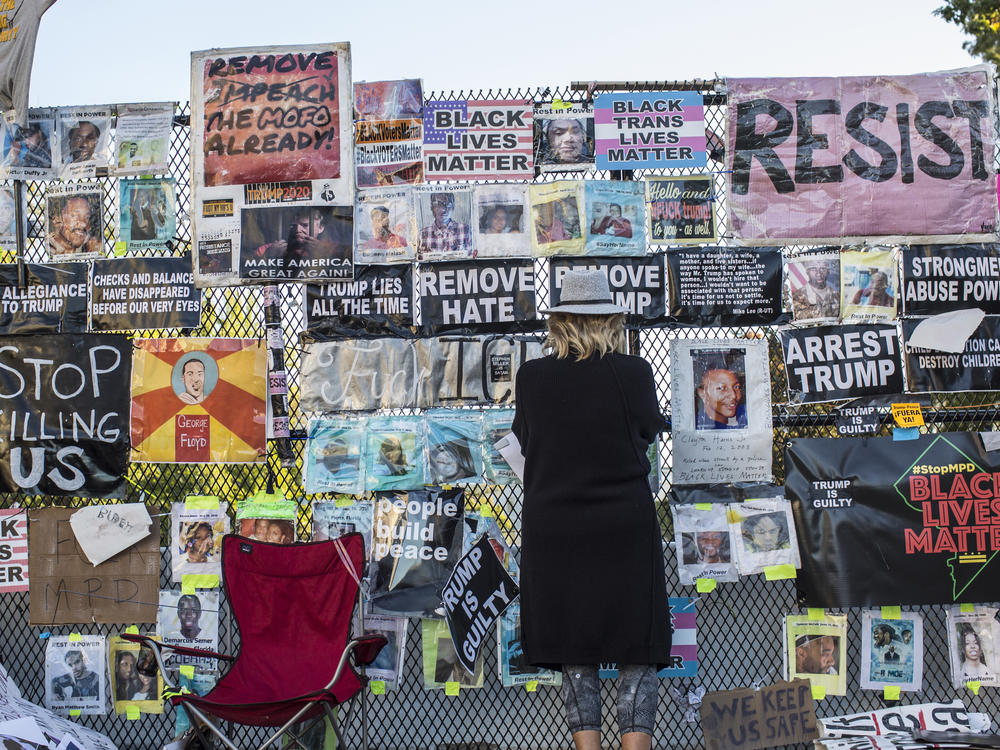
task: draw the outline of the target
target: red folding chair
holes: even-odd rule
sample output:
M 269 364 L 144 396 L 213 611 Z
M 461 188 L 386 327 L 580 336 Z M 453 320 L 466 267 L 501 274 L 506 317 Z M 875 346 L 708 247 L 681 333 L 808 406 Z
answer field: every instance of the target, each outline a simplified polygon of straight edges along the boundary
M 201 723 L 230 750 L 240 750 L 210 717 L 245 725 L 279 727 L 257 750 L 263 750 L 284 736 L 304 748 L 299 739 L 306 730 L 292 731 L 295 724 L 328 717 L 338 737 L 338 748 L 345 747 L 333 707 L 351 699 L 361 688 L 361 679 L 353 667 L 371 664 L 387 640 L 377 634 L 348 640 L 352 610 L 359 592 L 363 555 L 363 536 L 354 532 L 334 540 L 303 544 L 281 545 L 255 541 L 232 534 L 223 538 L 221 562 L 224 590 L 240 633 L 240 648 L 236 657 L 190 648 L 168 646 L 146 636 L 128 635 L 122 636 L 152 648 L 168 689 L 170 703 L 187 711 L 205 746 L 210 746 L 198 727 Z M 170 649 L 177 653 L 225 659 L 232 662 L 213 689 L 204 696 L 189 693 L 179 694 L 163 667 L 162 651 Z

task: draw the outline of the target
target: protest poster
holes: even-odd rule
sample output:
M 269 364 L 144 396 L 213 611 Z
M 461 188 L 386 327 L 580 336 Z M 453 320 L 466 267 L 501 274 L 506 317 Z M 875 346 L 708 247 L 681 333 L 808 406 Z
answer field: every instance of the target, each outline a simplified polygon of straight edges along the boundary
M 781 292 L 781 276 L 782 257 L 780 248 L 750 248 L 707 246 L 698 248 L 672 248 L 665 251 L 668 273 L 669 315 L 677 320 L 698 325 L 766 325 L 777 321 L 782 315 Z
M 460 185 L 436 185 L 413 188 L 413 193 L 418 232 L 417 259 L 421 261 L 444 260 L 461 260 L 475 257 L 475 249 L 473 245 L 472 212 L 472 187 Z
M 28 529 L 26 509 L 0 509 L 0 593 L 29 591 Z
M 530 189 L 533 228 L 532 235 L 532 255 L 541 257 L 556 255 L 581 255 L 585 253 L 584 224 L 585 220 L 584 205 L 584 181 L 563 180 L 547 183 L 531 184 Z
M 650 176 L 645 179 L 645 193 L 648 241 L 652 244 L 680 245 L 713 242 L 717 240 L 716 208 L 717 198 L 715 194 L 713 177 L 709 175 L 687 175 L 683 176 Z
M 735 482 L 771 482 L 772 439 L 771 394 L 767 342 L 741 339 L 722 339 L 706 341 L 678 340 L 671 340 L 672 420 L 674 440 L 673 455 L 673 483 L 677 485 Z
M 424 453 L 427 470 L 426 478 L 431 484 L 446 485 L 458 485 L 481 484 L 485 482 L 484 471 L 483 420 L 481 412 L 443 409 L 427 411 L 425 418 Z
M 841 316 L 841 287 L 840 276 L 841 268 L 839 252 L 809 252 L 788 257 L 786 268 L 786 277 L 793 318 L 798 323 L 837 322 Z
M 730 175 L 731 227 L 742 244 L 813 244 L 894 237 L 907 241 L 995 241 L 997 200 L 993 160 L 994 136 L 990 124 L 992 75 L 987 65 L 957 70 L 901 76 L 871 76 L 781 79 L 728 79 L 728 132 L 727 165 Z
M 419 269 L 419 291 L 423 331 L 429 334 L 458 329 L 473 331 L 484 328 L 503 331 L 519 328 L 518 324 L 536 319 L 534 262 L 530 259 L 478 260 L 473 261 L 445 263 L 422 264 Z
M 169 171 L 168 163 L 169 147 L 175 106 L 175 102 L 121 103 L 117 108 L 116 140 L 117 146 L 114 156 L 112 171 L 117 176 L 165 173 Z
M 28 110 L 26 123 L 8 123 L 3 119 L 3 142 L 0 148 L 0 179 L 18 179 L 41 180 L 56 178 L 56 167 L 59 162 L 59 140 L 56 128 L 56 108 L 32 108 Z
M 969 612 L 958 606 L 952 606 L 947 609 L 947 624 L 945 636 L 949 657 L 953 686 L 958 689 L 965 687 L 970 682 L 977 682 L 982 686 L 1000 687 L 1000 671 L 996 668 L 1000 660 L 1000 625 L 996 618 L 998 610 L 992 607 L 976 606 Z
M 473 187 L 474 246 L 479 258 L 500 257 L 529 257 L 531 253 L 529 229 L 529 187 L 523 184 L 500 183 L 496 184 L 481 184 Z
M 83 635 L 76 633 L 68 636 L 53 636 L 47 639 L 45 651 L 45 707 L 61 715 L 69 715 L 71 710 L 87 715 L 104 715 L 106 702 L 104 670 L 105 637 L 101 635 Z
M 193 594 L 172 590 L 160 590 L 156 629 L 164 644 L 218 651 L 219 591 L 196 590 Z M 169 669 L 191 664 L 200 672 L 217 672 L 217 658 L 180 654 L 171 650 L 164 650 L 164 666 Z
M 412 189 L 405 187 L 391 187 L 368 190 L 359 193 L 355 206 L 354 229 L 354 263 L 359 264 L 392 263 L 408 263 L 416 257 L 416 221 Z
M 448 99 L 444 100 L 427 100 L 424 104 L 424 139 L 425 177 L 428 182 L 448 180 L 532 180 L 534 176 L 532 145 L 532 102 L 526 99 L 509 99 L 487 100 Z
M 118 497 L 124 489 L 123 477 L 128 461 L 127 410 L 128 376 L 132 354 L 130 343 L 124 336 L 109 334 L 57 334 L 46 336 L 0 338 L 0 435 L 6 436 L 0 443 L 0 489 L 34 495 L 67 495 L 75 497 Z
M 196 256 L 195 275 L 197 286 L 233 285 L 240 282 L 307 281 L 351 278 L 353 194 L 351 55 L 347 43 L 195 51 L 191 55 L 192 231 Z M 255 232 L 252 238 L 240 236 L 248 230 Z
M 387 642 L 373 662 L 366 667 L 366 673 L 369 679 L 382 681 L 393 687 L 399 683 L 405 659 L 407 634 L 410 619 L 377 615 L 367 615 L 364 624 L 364 635 L 382 635 Z
M 360 533 L 364 539 L 365 550 L 371 550 L 373 516 L 374 510 L 371 500 L 359 500 L 347 505 L 338 504 L 334 501 L 313 503 L 312 541 L 323 541 L 336 538 L 351 533 Z
M 998 599 L 997 576 L 981 575 L 990 565 L 996 549 L 991 530 L 997 518 L 989 508 L 995 493 L 995 472 L 1000 472 L 997 453 L 985 451 L 978 433 L 939 433 L 899 442 L 887 437 L 812 439 L 796 438 L 786 450 L 786 494 L 793 505 L 803 566 L 796 583 L 808 606 L 835 607 L 972 602 L 992 602 Z
M 707 161 L 703 97 L 698 91 L 668 92 L 619 92 L 598 94 L 594 100 L 595 155 L 597 170 L 665 169 L 676 168 L 705 168 Z
M 585 217 L 586 235 L 585 254 L 590 255 L 643 255 L 646 251 L 646 243 L 643 190 L 641 182 L 607 181 L 585 181 Z
M 810 682 L 804 679 L 796 679 L 789 682 L 780 682 L 758 688 L 744 688 L 728 691 L 708 692 L 702 700 L 700 708 L 701 726 L 704 736 L 706 750 L 753 750 L 803 743 L 819 737 L 819 726 L 815 713 Z
M 719 581 L 734 581 L 738 579 L 738 574 L 732 554 L 733 544 L 727 519 L 725 506 L 710 503 L 703 507 L 692 505 L 671 505 L 679 579 L 682 585 L 694 585 L 698 578 L 713 579 Z
M 695 603 L 699 597 L 669 597 L 668 601 L 670 637 L 670 665 L 656 672 L 658 678 L 673 678 L 696 677 L 698 672 L 697 632 Z M 599 679 L 617 679 L 620 674 L 616 663 L 600 663 L 598 673 Z
M 363 494 L 365 482 L 365 464 L 364 460 L 367 422 L 365 418 L 317 417 L 309 420 L 304 465 L 304 487 L 306 493 L 316 493 L 335 492 L 353 494 Z
M 358 265 L 354 280 L 346 282 L 333 282 L 320 285 L 307 285 L 304 298 L 307 327 L 347 335 L 355 335 L 362 332 L 405 335 L 413 332 L 413 265 Z
M 894 325 L 842 325 L 835 326 L 804 328 L 784 328 L 779 331 L 784 357 L 789 401 L 795 403 L 811 403 L 876 395 L 902 393 L 903 379 L 897 329 Z
M 964 244 L 960 245 L 908 245 L 903 248 L 902 280 L 904 312 L 908 315 L 933 315 L 961 309 L 979 308 L 989 315 L 1000 314 L 1000 246 L 993 244 Z
M 862 625 L 861 629 L 862 651 L 860 680 L 862 689 L 881 690 L 888 686 L 898 686 L 905 691 L 921 691 L 924 651 L 923 616 L 915 612 L 902 612 L 897 618 L 886 618 L 880 610 L 867 609 L 862 612 Z
M 202 295 L 194 286 L 190 253 L 177 257 L 135 257 L 94 260 L 92 268 L 91 328 L 96 331 L 113 330 L 138 330 L 176 328 L 194 328 L 200 325 Z
M 497 630 L 498 644 L 497 648 L 498 675 L 504 687 L 511 687 L 533 683 L 540 685 L 560 686 L 562 682 L 562 672 L 534 666 L 525 661 L 523 650 L 523 635 L 521 621 L 520 601 L 515 599 L 504 611 L 500 618 Z
M 365 411 L 381 409 L 513 403 L 516 373 L 523 361 L 541 357 L 541 342 L 535 337 L 461 335 L 417 339 L 381 338 L 311 342 L 306 344 L 301 369 L 300 409 L 307 412 Z
M 174 238 L 176 231 L 176 181 L 172 178 L 152 179 L 119 179 L 120 210 L 120 226 L 119 237 L 129 252 L 139 251 L 151 248 L 164 248 Z
M 32 581 L 29 593 L 29 624 L 47 626 L 88 622 L 105 623 L 155 623 L 160 563 L 159 532 L 151 533 L 141 541 L 95 567 L 87 559 L 78 546 L 70 524 L 73 508 L 49 507 L 32 510 L 28 549 Z
M 355 83 L 353 88 L 355 121 L 354 138 L 354 156 L 357 188 L 364 189 L 395 185 L 420 183 L 424 181 L 423 146 L 423 114 L 422 83 L 420 79 Z
M 835 615 L 823 613 L 819 616 L 805 615 L 786 615 L 783 625 L 785 645 L 784 654 L 786 679 L 792 680 L 807 679 L 813 688 L 825 688 L 826 696 L 846 694 L 847 670 L 847 615 Z
M 0 187 L 0 244 L 9 244 L 16 247 L 17 239 L 17 233 L 14 191 L 12 187 Z M 26 196 L 22 192 L 22 214 L 26 217 L 28 213 L 27 211 Z
M 173 502 L 171 512 L 171 541 L 172 545 L 171 560 L 172 580 L 174 584 L 183 584 L 184 575 L 221 576 L 221 552 L 223 535 L 230 533 L 230 521 L 226 508 L 216 496 L 188 496 L 183 502 Z
M 912 319 L 902 320 L 902 326 L 907 378 L 907 389 L 912 392 L 994 391 L 1000 388 L 1000 316 L 990 315 L 984 318 L 971 337 L 967 339 L 960 354 L 933 350 L 912 345 L 910 341 L 914 331 L 921 321 Z
M 549 261 L 550 307 L 560 303 L 564 276 L 568 270 L 601 270 L 607 275 L 613 303 L 628 308 L 627 319 L 630 324 L 639 323 L 646 325 L 663 321 L 665 314 L 664 263 L 662 255 L 650 255 L 641 257 L 619 257 L 553 258 Z
M 489 483 L 499 485 L 513 484 L 518 482 L 517 475 L 496 446 L 499 441 L 511 433 L 514 414 L 514 409 L 492 409 L 483 411 L 485 463 L 486 477 Z
M 106 106 L 100 107 L 91 107 L 81 108 L 58 108 L 57 113 L 57 125 L 60 142 L 60 154 L 59 175 L 61 179 L 70 180 L 96 177 L 97 167 L 107 167 L 109 163 L 111 116 L 111 108 Z
M 469 689 L 480 688 L 484 685 L 485 674 L 482 654 L 478 659 L 474 673 L 470 674 L 459 661 L 458 655 L 447 624 L 444 620 L 421 619 L 421 641 L 423 680 L 424 689 L 437 690 L 445 689 L 449 683 L 457 683 L 460 689 Z
M 424 489 L 407 492 L 377 493 L 374 500 L 373 534 L 369 562 L 369 587 L 373 613 L 398 616 L 443 617 L 442 592 L 449 575 L 462 554 L 464 501 L 463 491 L 459 489 Z
M 474 675 L 477 662 L 489 630 L 507 607 L 519 595 L 519 587 L 507 572 L 491 545 L 488 537 L 483 535 L 457 562 L 443 589 L 442 595 L 446 620 L 458 660 L 470 675 Z
M 369 419 L 367 428 L 364 473 L 365 489 L 379 491 L 398 489 L 415 490 L 423 486 L 425 478 L 424 435 L 423 418 L 416 416 L 374 416 Z
M 889 708 L 865 711 L 861 713 L 827 717 L 819 720 L 824 738 L 861 738 L 870 748 L 872 744 L 868 737 L 877 737 L 893 732 L 901 732 L 912 739 L 912 731 L 924 729 L 937 731 L 968 732 L 971 728 L 969 714 L 962 700 L 956 699 L 949 704 L 929 703 L 898 705 Z
M 897 258 L 893 251 L 881 247 L 863 250 L 845 250 L 840 254 L 841 272 L 841 317 L 844 322 L 881 322 L 890 321 L 896 318 L 898 292 L 897 271 Z
M 201 338 L 134 339 L 135 354 L 132 376 L 131 440 L 133 460 L 141 462 L 244 463 L 263 460 L 266 447 L 265 431 L 267 350 L 254 339 Z
M 85 263 L 59 263 L 55 264 L 26 264 L 27 287 L 21 288 L 18 283 L 18 269 L 16 264 L 0 264 L 0 333 L 20 334 L 39 333 L 80 333 L 87 329 L 87 267 Z
M 594 167 L 595 142 L 595 127 L 593 105 L 587 102 L 566 102 L 555 100 L 550 103 L 542 103 L 534 105 L 533 134 L 534 163 L 543 172 L 584 171 Z
M 883 411 L 876 405 L 865 403 L 865 399 L 851 402 L 840 406 L 835 410 L 836 431 L 838 436 L 876 434 L 883 417 Z
M 287 500 L 280 494 L 271 495 L 262 492 L 237 503 L 236 521 L 238 534 L 252 540 L 268 542 L 274 544 L 293 544 L 296 540 L 296 526 L 297 506 L 295 502 Z
M 45 193 L 46 243 L 50 260 L 55 261 L 87 259 L 103 256 L 104 235 L 102 189 L 99 183 L 81 183 L 48 185 Z
M 731 538 L 733 542 L 733 557 L 740 575 L 754 575 L 764 572 L 764 568 L 782 565 L 790 565 L 797 569 L 801 567 L 801 563 L 793 517 L 790 504 L 783 498 L 748 499 L 743 503 L 735 503 L 729 506 L 727 517 Z
M 164 702 L 161 697 L 163 690 L 163 677 L 150 647 L 129 641 L 119 636 L 113 636 L 108 639 L 108 656 L 111 679 L 111 691 L 115 713 L 119 715 L 126 713 L 130 706 L 145 714 L 162 714 Z

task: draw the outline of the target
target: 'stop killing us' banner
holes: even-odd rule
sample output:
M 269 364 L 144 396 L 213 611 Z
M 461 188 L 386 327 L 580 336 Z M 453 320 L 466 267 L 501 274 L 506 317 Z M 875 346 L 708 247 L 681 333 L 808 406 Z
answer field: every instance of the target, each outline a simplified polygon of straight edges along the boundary
M 777 240 L 808 243 L 891 237 L 925 242 L 988 241 L 996 237 L 997 198 L 993 165 L 992 76 L 986 65 L 959 70 L 903 76 L 778 79 L 729 79 L 729 162 L 734 233 L 746 244 L 772 244 Z

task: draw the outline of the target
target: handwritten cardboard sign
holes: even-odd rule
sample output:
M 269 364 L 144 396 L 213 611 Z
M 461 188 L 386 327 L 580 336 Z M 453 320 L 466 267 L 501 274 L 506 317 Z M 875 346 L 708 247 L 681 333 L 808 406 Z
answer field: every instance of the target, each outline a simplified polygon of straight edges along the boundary
M 32 574 L 32 584 L 30 589 L 29 624 L 45 626 L 88 622 L 107 623 L 156 623 L 160 559 L 158 533 L 150 533 L 139 542 L 95 567 L 88 560 L 77 543 L 70 524 L 74 509 L 54 507 L 29 511 L 29 564 Z
M 70 518 L 70 524 L 78 544 L 86 556 L 95 567 L 119 552 L 137 543 L 150 534 L 151 519 L 143 503 L 131 503 L 129 504 L 112 504 L 89 506 L 76 511 Z
M 818 737 L 818 727 L 809 680 L 798 679 L 791 682 L 780 682 L 757 690 L 746 688 L 729 691 L 711 692 L 705 695 L 701 707 L 701 720 L 706 750 L 754 750 L 805 742 Z

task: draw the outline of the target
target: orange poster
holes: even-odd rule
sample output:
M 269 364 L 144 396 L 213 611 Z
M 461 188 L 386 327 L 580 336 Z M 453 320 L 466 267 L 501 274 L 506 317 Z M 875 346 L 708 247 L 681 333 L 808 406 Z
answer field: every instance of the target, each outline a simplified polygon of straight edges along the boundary
M 131 422 L 132 461 L 144 462 L 217 463 L 245 463 L 263 460 L 266 450 L 266 349 L 257 339 L 197 338 L 135 339 L 132 378 Z

